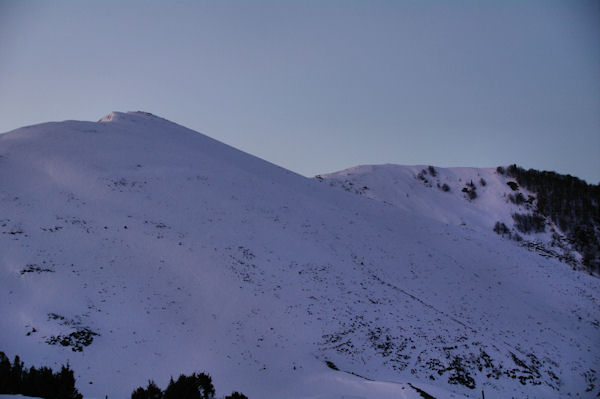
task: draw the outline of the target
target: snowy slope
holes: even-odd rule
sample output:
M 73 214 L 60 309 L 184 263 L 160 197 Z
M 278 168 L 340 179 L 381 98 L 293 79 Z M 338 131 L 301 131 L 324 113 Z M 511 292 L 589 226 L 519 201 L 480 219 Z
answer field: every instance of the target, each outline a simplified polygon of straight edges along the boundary
M 600 368 L 599 281 L 499 238 L 481 220 L 484 211 L 456 216 L 434 214 L 438 192 L 418 182 L 404 194 L 420 198 L 407 207 L 374 201 L 295 174 L 156 116 L 140 113 L 113 113 L 97 122 L 70 121 L 26 127 L 0 136 L 0 270 L 1 350 L 36 365 L 60 365 L 68 360 L 78 376 L 78 389 L 86 396 L 123 398 L 151 378 L 164 388 L 170 376 L 204 370 L 212 374 L 218 396 L 238 390 L 253 398 L 418 398 L 418 388 L 436 397 L 481 397 L 482 388 L 488 397 L 593 397 L 598 393 L 597 372 Z

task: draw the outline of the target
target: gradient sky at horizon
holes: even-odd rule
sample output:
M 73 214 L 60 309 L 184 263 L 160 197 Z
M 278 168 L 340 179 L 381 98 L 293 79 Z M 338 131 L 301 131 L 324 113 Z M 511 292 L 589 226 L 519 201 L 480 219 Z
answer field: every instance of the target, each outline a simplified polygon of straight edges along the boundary
M 46 1 L 0 1 L 0 133 L 40 122 L 70 119 L 97 120 L 112 111 L 149 111 L 308 177 L 361 164 L 421 164 L 486 167 L 511 164 L 572 174 L 595 184 L 600 181 L 600 2 L 596 1 L 304 1 Z

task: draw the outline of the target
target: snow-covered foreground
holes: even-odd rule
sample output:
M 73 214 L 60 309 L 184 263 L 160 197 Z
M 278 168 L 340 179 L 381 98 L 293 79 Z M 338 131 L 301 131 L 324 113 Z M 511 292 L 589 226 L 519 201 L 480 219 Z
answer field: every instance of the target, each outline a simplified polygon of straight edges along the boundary
M 20 395 L 14 395 L 4 394 L 0 394 L 0 399 L 16 399 L 33 398 L 31 397 Z
M 152 378 L 164 389 L 170 376 L 202 370 L 211 374 L 218 396 L 237 390 L 252 398 L 419 398 L 418 389 L 436 397 L 488 397 L 594 397 L 600 390 L 596 381 L 600 363 L 600 282 L 554 259 L 542 257 L 494 234 L 487 224 L 510 217 L 503 201 L 473 204 L 456 194 L 427 187 L 413 176 L 420 168 L 404 168 L 405 178 L 369 180 L 371 198 L 337 189 L 339 178 L 307 179 L 155 116 L 141 113 L 112 113 L 98 122 L 71 121 L 26 127 L 0 136 L 0 349 L 11 357 L 18 353 L 27 364 L 57 366 L 69 361 L 77 376 L 79 391 L 89 398 L 123 398 Z M 460 181 L 482 175 L 487 183 L 479 195 L 496 198 L 505 182 L 491 170 L 438 170 L 442 179 L 461 172 Z M 418 200 L 401 202 L 398 192 Z M 402 186 L 388 197 L 385 188 Z

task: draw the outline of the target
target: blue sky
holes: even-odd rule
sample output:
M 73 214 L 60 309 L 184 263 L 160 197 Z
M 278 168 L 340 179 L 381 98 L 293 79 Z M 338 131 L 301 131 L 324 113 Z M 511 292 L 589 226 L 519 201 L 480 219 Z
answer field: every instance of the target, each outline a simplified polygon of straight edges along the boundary
M 511 163 L 575 175 L 595 184 L 600 180 L 600 2 L 596 1 L 226 1 L 0 1 L 0 133 L 29 124 L 66 119 L 95 120 L 112 111 L 143 110 L 157 114 L 306 176 L 368 163 L 431 164 L 439 166 L 493 166 Z

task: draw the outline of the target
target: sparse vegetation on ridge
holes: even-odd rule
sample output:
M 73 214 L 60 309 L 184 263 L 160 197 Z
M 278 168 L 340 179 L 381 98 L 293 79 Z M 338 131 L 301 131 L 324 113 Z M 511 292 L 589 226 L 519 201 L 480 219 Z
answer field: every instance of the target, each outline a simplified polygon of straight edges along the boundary
M 506 175 L 515 178 L 520 185 L 537 194 L 536 210 L 539 214 L 552 220 L 566 235 L 575 249 L 582 254 L 584 264 L 590 272 L 600 273 L 600 185 L 591 185 L 575 177 L 568 175 L 561 175 L 555 172 L 541 171 L 532 169 L 526 170 L 515 165 L 511 165 L 506 170 Z M 514 219 L 524 228 L 541 228 L 539 221 L 541 216 L 535 216 L 536 220 L 529 220 L 523 225 L 521 215 Z M 515 197 L 516 202 L 521 200 Z

